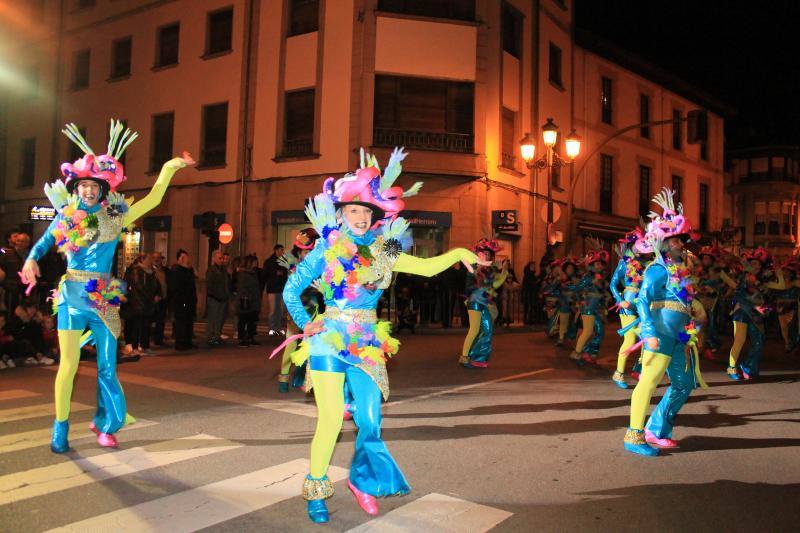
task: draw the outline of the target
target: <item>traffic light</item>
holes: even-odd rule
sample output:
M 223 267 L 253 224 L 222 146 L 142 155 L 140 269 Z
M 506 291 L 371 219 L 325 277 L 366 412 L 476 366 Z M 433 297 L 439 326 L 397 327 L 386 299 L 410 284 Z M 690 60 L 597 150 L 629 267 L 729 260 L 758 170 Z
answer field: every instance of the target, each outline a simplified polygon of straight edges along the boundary
M 707 111 L 699 109 L 688 111 L 687 118 L 687 144 L 696 144 L 705 143 L 708 139 L 708 116 Z
M 219 238 L 219 233 L 216 226 L 215 213 L 212 211 L 203 212 L 200 218 L 200 225 L 201 233 L 207 236 L 212 243 L 218 242 Z

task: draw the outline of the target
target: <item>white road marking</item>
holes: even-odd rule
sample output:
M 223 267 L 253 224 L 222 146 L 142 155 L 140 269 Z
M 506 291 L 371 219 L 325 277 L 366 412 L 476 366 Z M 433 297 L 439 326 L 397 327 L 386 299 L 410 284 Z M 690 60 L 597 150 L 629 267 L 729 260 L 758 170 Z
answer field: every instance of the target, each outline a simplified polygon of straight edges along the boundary
M 118 372 L 117 376 L 121 382 L 139 385 L 167 391 L 217 400 L 242 405 L 314 418 L 316 417 L 316 408 L 314 404 L 301 401 L 267 401 L 262 397 L 257 397 L 246 394 L 204 386 L 122 372 Z M 77 372 L 82 375 L 96 377 L 96 369 L 86 366 L 81 366 Z M 51 367 L 42 367 L 48 369 Z
M 51 530 L 53 532 L 68 532 L 109 531 L 120 532 L 167 531 L 171 533 L 192 532 L 207 528 L 300 495 L 303 479 L 308 472 L 309 462 L 305 459 L 298 459 L 278 465 L 238 476 L 100 515 Z M 332 466 L 327 470 L 331 481 L 335 482 L 348 478 L 348 470 Z M 305 523 L 307 517 L 297 517 Z
M 67 461 L 62 463 L 11 474 L 0 476 L 0 505 L 4 505 L 54 492 L 78 487 L 121 476 L 161 467 L 171 464 L 238 448 L 242 445 L 204 434 L 151 444 L 145 447 L 140 447 Z
M 51 428 L 18 433 L 5 436 L 0 436 L 0 454 L 12 452 L 36 447 L 48 445 L 51 439 Z M 71 445 L 79 441 L 95 437 L 93 433 L 88 429 L 88 424 L 84 424 L 82 428 L 76 432 L 74 426 L 71 427 L 69 441 Z M 158 422 L 141 419 L 137 419 L 135 424 L 124 426 L 119 432 L 156 425 Z
M 479 533 L 488 531 L 514 514 L 500 509 L 499 509 L 436 493 L 432 493 L 393 510 L 382 516 L 349 530 L 348 533 L 364 533 L 373 532 L 388 533 L 416 531 L 429 533 L 438 532 L 448 532 L 459 533 L 464 532 Z
M 519 379 L 544 373 L 554 370 L 552 367 L 539 370 L 517 374 L 482 382 L 464 385 L 449 389 L 434 392 L 427 394 L 412 397 L 402 400 L 388 402 L 385 406 L 394 406 L 435 397 L 459 392 L 483 386 Z
M 55 407 L 54 403 L 48 403 L 8 409 L 0 410 L 0 423 L 4 423 L 13 421 L 46 416 L 55 417 Z M 95 409 L 91 406 L 77 402 L 71 402 L 71 412 Z
M 39 396 L 42 394 L 26 390 L 14 389 L 10 389 L 12 390 L 0 391 L 0 401 L 7 400 L 21 399 Z

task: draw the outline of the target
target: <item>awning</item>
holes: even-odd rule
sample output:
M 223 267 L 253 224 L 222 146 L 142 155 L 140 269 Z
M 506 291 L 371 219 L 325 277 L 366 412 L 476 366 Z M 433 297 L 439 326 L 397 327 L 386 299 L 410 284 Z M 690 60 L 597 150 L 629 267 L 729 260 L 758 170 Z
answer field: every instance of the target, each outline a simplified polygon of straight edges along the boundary
M 577 227 L 579 232 L 582 232 L 588 236 L 595 236 L 609 238 L 621 238 L 634 227 L 620 226 L 607 224 L 584 222 L 578 222 Z

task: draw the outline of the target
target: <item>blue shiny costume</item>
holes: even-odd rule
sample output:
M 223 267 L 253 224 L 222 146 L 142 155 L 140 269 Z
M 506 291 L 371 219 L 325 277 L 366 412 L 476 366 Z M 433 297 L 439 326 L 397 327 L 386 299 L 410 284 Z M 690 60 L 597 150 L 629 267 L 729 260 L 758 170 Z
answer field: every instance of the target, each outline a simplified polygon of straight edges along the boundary
M 611 278 L 609 289 L 617 304 L 624 301 L 630 303 L 630 307 L 624 309 L 620 308 L 618 312 L 620 315 L 631 316 L 638 316 L 636 311 L 635 304 L 638 295 L 639 287 L 626 280 L 627 267 L 628 263 L 625 259 L 620 259 L 616 266 Z
M 748 291 L 747 275 L 742 275 L 734 294 L 735 306 L 732 315 L 733 321 L 747 324 L 747 336 L 750 346 L 746 357 L 737 364 L 743 372 L 756 378 L 759 374 L 759 365 L 765 340 L 764 317 L 756 308 L 765 304 L 765 294 L 757 287 L 752 287 Z
M 705 344 L 708 348 L 715 349 L 719 348 L 720 344 L 718 336 L 718 322 L 719 318 L 718 313 L 720 297 L 725 285 L 721 279 L 717 278 L 711 278 L 705 267 L 698 284 L 699 291 L 698 298 L 703 305 L 707 315 L 707 322 L 705 326 Z
M 593 335 L 582 351 L 591 355 L 595 358 L 597 357 L 605 332 L 604 328 L 605 322 L 604 306 L 606 301 L 606 292 L 607 282 L 604 280 L 595 280 L 596 272 L 590 270 L 582 278 L 578 284 L 572 285 L 569 288 L 580 293 L 581 298 L 580 305 L 580 315 L 595 316 L 593 331 Z
M 480 362 L 488 362 L 492 352 L 492 346 L 494 319 L 491 308 L 494 304 L 494 288 L 493 283 L 498 273 L 495 267 L 480 267 L 475 273 L 468 273 L 466 289 L 468 296 L 466 304 L 468 310 L 480 312 L 480 329 L 468 352 L 469 361 Z M 482 270 L 486 272 L 484 278 L 479 278 L 476 274 Z
M 340 352 L 321 335 L 316 335 L 307 340 L 310 344 L 309 370 L 341 373 L 345 375 L 345 383 L 358 432 L 350 472 L 350 481 L 360 491 L 378 497 L 407 494 L 410 490 L 410 486 L 381 438 L 381 402 L 388 394 L 388 382 L 382 382 L 386 379 L 385 365 L 375 365 L 383 368 L 372 368 L 364 364 L 355 364 L 348 360 L 346 351 Z M 319 239 L 315 247 L 297 267 L 286 283 L 283 295 L 288 310 L 298 328 L 302 331 L 310 319 L 301 301 L 302 291 L 323 274 L 326 264 L 324 254 L 327 245 L 324 239 Z M 354 300 L 325 299 L 326 311 L 322 316 L 326 331 L 335 331 L 347 338 L 348 321 L 331 319 L 337 309 L 346 311 L 375 310 L 383 290 L 362 287 Z M 348 235 L 358 247 L 371 245 L 376 237 L 373 230 L 362 236 Z
M 637 309 L 641 322 L 641 337 L 645 339 L 656 336 L 659 342 L 659 348 L 654 357 L 671 357 L 667 371 L 670 381 L 670 385 L 649 419 L 646 428 L 659 438 L 671 438 L 673 425 L 675 418 L 696 385 L 694 361 L 688 363 L 685 354 L 686 343 L 681 335 L 691 320 L 690 302 L 684 301 L 681 297 L 668 287 L 669 275 L 664 263 L 654 262 L 645 270 L 644 278 L 637 302 Z
M 97 215 L 99 220 L 99 237 L 94 243 L 73 253 L 67 253 L 67 272 L 60 285 L 56 304 L 58 330 L 91 330 L 96 343 L 98 380 L 97 400 L 98 405 L 94 420 L 95 425 L 100 432 L 110 434 L 117 432 L 124 424 L 126 412 L 125 396 L 116 375 L 117 338 L 120 332 L 118 309 L 111 309 L 103 316 L 92 306 L 85 289 L 87 277 L 109 280 L 112 263 L 123 225 L 123 215 L 112 217 L 106 214 L 99 203 L 87 209 L 81 202 L 78 208 Z M 56 242 L 50 230 L 55 228 L 62 215 L 59 213 L 48 229 L 31 250 L 28 258 L 39 261 Z

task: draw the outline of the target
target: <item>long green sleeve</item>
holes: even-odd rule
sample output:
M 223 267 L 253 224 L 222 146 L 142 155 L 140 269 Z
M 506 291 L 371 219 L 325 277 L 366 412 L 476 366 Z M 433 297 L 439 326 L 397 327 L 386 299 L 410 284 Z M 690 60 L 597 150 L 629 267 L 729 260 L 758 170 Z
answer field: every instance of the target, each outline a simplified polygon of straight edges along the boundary
M 158 178 L 150 191 L 145 197 L 133 204 L 124 219 L 124 225 L 127 226 L 160 204 L 175 172 L 187 166 L 183 159 L 177 157 L 167 162 L 163 165 Z
M 403 253 L 398 258 L 394 266 L 393 271 L 430 277 L 442 272 L 455 263 L 464 260 L 473 264 L 477 262 L 478 258 L 473 252 L 463 248 L 456 248 L 441 255 L 430 258 L 419 258 Z
M 503 285 L 506 280 L 508 276 L 509 272 L 508 270 L 503 270 L 498 274 L 493 281 L 492 286 L 496 289 Z

